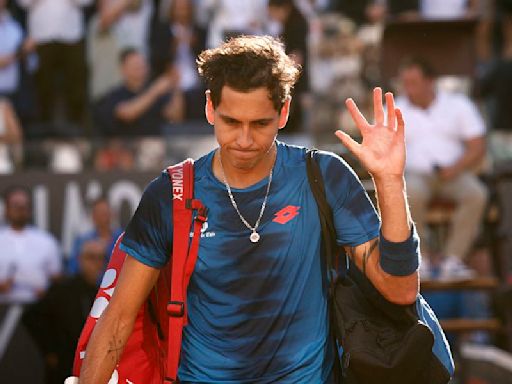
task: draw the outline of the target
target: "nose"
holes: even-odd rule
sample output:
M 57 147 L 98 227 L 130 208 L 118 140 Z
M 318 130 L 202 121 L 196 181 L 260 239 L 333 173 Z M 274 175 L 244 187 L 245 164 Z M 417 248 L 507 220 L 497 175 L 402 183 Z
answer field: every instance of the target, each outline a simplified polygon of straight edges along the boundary
M 237 145 L 242 149 L 248 149 L 252 146 L 253 142 L 252 134 L 249 126 L 247 125 L 243 125 L 238 135 L 237 140 Z

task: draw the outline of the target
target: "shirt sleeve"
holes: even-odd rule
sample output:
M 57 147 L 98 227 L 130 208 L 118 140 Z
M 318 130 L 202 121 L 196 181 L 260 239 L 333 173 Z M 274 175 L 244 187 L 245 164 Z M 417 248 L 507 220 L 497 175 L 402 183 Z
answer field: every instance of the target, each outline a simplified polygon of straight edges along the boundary
M 475 104 L 468 99 L 461 96 L 459 99 L 459 115 L 458 117 L 460 130 L 462 139 L 468 140 L 474 138 L 479 137 L 484 135 L 486 130 L 485 128 L 485 124 Z
M 55 238 L 51 237 L 49 240 L 47 259 L 46 265 L 48 276 L 51 277 L 59 275 L 62 271 L 62 255 L 59 244 Z
M 68 273 L 72 275 L 76 274 L 78 271 L 78 258 L 84 242 L 82 237 L 81 236 L 77 236 L 74 241 L 73 244 L 69 257 L 67 268 Z
M 347 163 L 339 157 L 333 154 L 321 152 L 319 162 L 324 177 L 327 199 L 333 210 L 334 222 L 337 234 L 337 241 L 339 245 L 346 246 L 357 246 L 379 236 L 380 220 L 378 215 L 369 197 L 357 176 Z
M 172 247 L 172 202 L 171 183 L 166 172 L 162 172 L 160 176 L 152 181 L 146 188 L 139 204 L 125 231 L 123 239 L 119 248 L 139 261 L 151 267 L 160 268 L 166 264 L 169 258 Z

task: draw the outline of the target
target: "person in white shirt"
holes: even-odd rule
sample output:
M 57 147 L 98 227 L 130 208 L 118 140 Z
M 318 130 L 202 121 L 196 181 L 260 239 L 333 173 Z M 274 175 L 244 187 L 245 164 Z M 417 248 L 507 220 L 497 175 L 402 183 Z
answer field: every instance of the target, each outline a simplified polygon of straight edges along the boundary
M 461 278 L 471 277 L 472 272 L 463 262 L 477 234 L 487 200 L 487 190 L 483 184 L 471 170 L 482 161 L 485 154 L 485 125 L 476 107 L 465 95 L 448 93 L 436 90 L 435 83 L 435 74 L 430 65 L 421 59 L 417 58 L 404 62 L 400 70 L 400 78 L 404 94 L 397 99 L 397 104 L 401 109 L 409 128 L 406 134 L 407 155 L 406 176 L 411 213 L 422 241 L 423 264 L 420 270 L 424 277 L 428 277 L 430 270 L 427 226 L 426 217 L 429 202 L 433 196 L 440 195 L 454 200 L 457 205 L 448 236 L 442 251 L 444 258 L 440 266 L 440 278 L 456 277 Z
M 39 67 L 36 76 L 36 85 L 42 122 L 49 123 L 54 120 L 54 112 L 57 95 L 55 91 L 58 77 L 63 88 L 63 100 L 67 108 L 67 117 L 69 121 L 79 125 L 83 122 L 86 103 L 86 69 L 84 45 L 84 24 L 82 7 L 92 4 L 94 0 L 18 0 L 18 4 L 27 10 L 28 26 L 28 35 L 35 42 L 39 61 Z
M 28 191 L 20 187 L 12 187 L 4 194 L 5 212 L 7 226 L 0 230 L 0 304 L 28 304 L 37 301 L 45 292 L 51 281 L 60 276 L 62 265 L 61 251 L 55 238 L 48 233 L 29 225 L 31 205 Z
M 456 19 L 475 16 L 479 5 L 479 0 L 420 0 L 420 12 L 422 17 L 429 20 L 452 19 Z
M 267 0 L 201 0 L 199 3 L 199 20 L 208 26 L 207 47 L 211 48 L 219 45 L 228 38 L 238 35 L 245 34 L 263 34 L 265 20 L 267 19 Z
M 121 52 L 127 49 L 134 49 L 146 55 L 149 53 L 149 34 L 154 5 L 152 0 L 97 0 L 97 12 L 89 24 L 87 39 L 87 50 L 89 70 L 89 91 L 93 100 L 98 100 L 113 88 L 121 84 L 121 75 L 118 64 L 118 58 Z

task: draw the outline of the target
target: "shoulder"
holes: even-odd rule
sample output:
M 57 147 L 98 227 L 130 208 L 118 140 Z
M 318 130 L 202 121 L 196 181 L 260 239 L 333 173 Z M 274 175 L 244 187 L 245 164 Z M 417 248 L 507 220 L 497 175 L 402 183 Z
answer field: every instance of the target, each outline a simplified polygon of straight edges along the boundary
M 336 172 L 336 174 L 345 173 L 353 173 L 351 168 L 342 157 L 332 152 L 321 150 L 316 150 L 315 158 L 321 169 L 323 175 L 326 176 L 332 172 Z M 282 153 L 286 167 L 306 166 L 306 154 L 311 149 L 301 146 L 297 146 L 278 142 L 278 150 Z
M 324 177 L 332 175 L 347 176 L 355 176 L 355 172 L 342 157 L 332 152 L 326 151 L 318 151 L 317 156 L 317 161 L 324 175 Z
M 39 246 L 45 246 L 53 248 L 58 248 L 59 244 L 56 238 L 50 233 L 34 226 L 32 226 L 27 228 L 27 232 L 33 240 L 35 240 Z
M 395 102 L 396 106 L 402 109 L 402 110 L 410 107 L 410 103 L 407 97 L 403 95 L 399 95 L 401 96 L 396 97 Z
M 151 181 L 147 184 L 144 190 L 144 195 L 150 196 L 156 198 L 161 198 L 164 196 L 168 198 L 170 196 L 172 185 L 167 169 L 165 169 L 160 172 L 160 175 L 156 177 Z
M 10 15 L 8 15 L 7 20 L 7 24 L 16 35 L 20 37 L 23 36 L 23 30 L 21 24 L 17 21 Z
M 288 144 L 280 141 L 276 141 L 278 153 L 278 156 L 281 156 L 284 164 L 291 167 L 296 166 L 305 165 L 305 157 L 308 150 L 307 147 Z
M 463 109 L 469 108 L 473 108 L 476 106 L 469 97 L 462 93 L 440 91 L 438 94 L 439 101 L 445 105 L 445 107 L 452 109 L 453 108 L 465 108 Z

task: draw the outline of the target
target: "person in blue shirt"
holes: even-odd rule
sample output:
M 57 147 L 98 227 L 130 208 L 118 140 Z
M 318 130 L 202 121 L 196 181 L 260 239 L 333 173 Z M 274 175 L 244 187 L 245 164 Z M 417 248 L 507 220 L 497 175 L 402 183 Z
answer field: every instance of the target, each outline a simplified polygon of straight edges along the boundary
M 286 126 L 291 100 L 291 91 L 299 75 L 299 67 L 287 56 L 281 43 L 268 36 L 245 36 L 232 39 L 219 47 L 202 52 L 198 59 L 198 69 L 208 86 L 205 111 L 208 122 L 212 125 L 219 147 L 195 162 L 195 196 L 209 208 L 208 220 L 204 226 L 198 257 L 187 293 L 188 326 L 184 329 L 179 377 L 181 383 L 333 383 L 334 352 L 329 335 L 326 292 L 322 283 L 321 233 L 317 207 L 307 179 L 304 148 L 291 146 L 277 141 L 278 131 Z M 387 300 L 401 304 L 414 303 L 418 290 L 418 255 L 417 238 L 408 210 L 403 173 L 405 164 L 404 123 L 399 110 L 395 109 L 392 94 L 386 93 L 387 113 L 383 109 L 381 88 L 374 90 L 374 124 L 369 124 L 350 98 L 346 104 L 363 136 L 361 145 L 339 130 L 336 136 L 363 164 L 373 177 L 380 209 L 380 219 L 355 174 L 343 160 L 332 153 L 321 152 L 319 161 L 325 180 L 328 201 L 333 208 L 338 242 Z M 121 248 L 128 254 L 110 303 L 98 322 L 88 345 L 79 383 L 104 383 L 109 380 L 123 346 L 130 334 L 137 312 L 168 261 L 172 248 L 172 184 L 164 172 L 147 186 L 136 212 L 126 229 Z
M 98 241 L 103 244 L 105 257 L 104 266 L 108 265 L 108 260 L 113 249 L 116 241 L 122 232 L 122 228 L 113 226 L 112 219 L 112 211 L 108 201 L 104 198 L 98 198 L 93 203 L 91 209 L 91 217 L 93 225 L 92 229 L 76 237 L 67 263 L 67 271 L 69 275 L 76 275 L 79 271 L 79 256 L 84 244 L 90 241 Z

